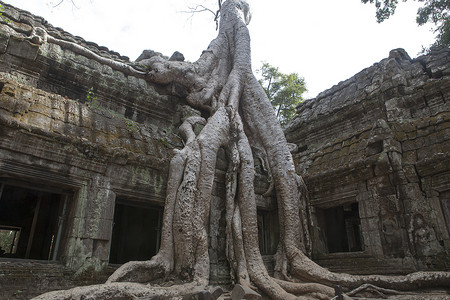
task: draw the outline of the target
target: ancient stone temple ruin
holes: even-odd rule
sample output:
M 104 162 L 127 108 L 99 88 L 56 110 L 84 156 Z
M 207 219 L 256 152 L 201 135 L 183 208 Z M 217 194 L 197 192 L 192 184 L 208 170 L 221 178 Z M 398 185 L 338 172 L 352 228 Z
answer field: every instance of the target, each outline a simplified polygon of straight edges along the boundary
M 313 248 L 313 257 L 317 262 L 335 270 L 349 272 L 365 272 L 369 269 L 383 273 L 409 272 L 419 269 L 449 269 L 449 232 L 450 228 L 449 193 L 449 103 L 450 83 L 448 79 L 449 49 L 436 50 L 427 55 L 412 60 L 404 50 L 398 49 L 390 52 L 387 58 L 320 94 L 314 99 L 306 101 L 298 107 L 298 116 L 285 131 L 287 139 L 299 146 L 295 158 L 299 172 L 303 172 L 309 191 L 309 211 Z
M 119 54 L 70 34 L 25 11 L 6 5 L 4 14 L 11 22 L 0 21 L 0 285 L 5 298 L 28 298 L 50 290 L 103 282 L 112 271 L 125 262 L 148 259 L 158 252 L 169 165 L 173 150 L 184 146 L 177 130 L 184 115 L 201 114 L 186 105 L 186 90 L 177 84 L 155 84 L 128 70 L 139 67 L 139 61 L 160 53 L 145 51 L 135 63 Z M 293 155 L 298 173 L 304 177 L 308 191 L 306 211 L 310 236 L 308 252 L 315 262 L 331 270 L 353 274 L 403 274 L 420 270 L 450 270 L 450 49 L 435 49 L 426 55 L 411 59 L 405 51 L 398 49 L 390 52 L 388 57 L 298 106 L 298 117 L 286 127 L 285 133 L 289 142 L 295 144 Z M 230 284 L 229 268 L 225 254 L 225 174 L 228 163 L 225 153 L 220 153 L 217 163 L 210 214 L 209 239 L 212 284 Z M 277 205 L 274 194 L 265 194 L 270 184 L 261 162 L 255 158 L 258 213 L 259 246 L 268 269 L 273 271 L 273 258 L 279 239 Z M 179 60 L 184 58 L 178 53 L 167 59 Z

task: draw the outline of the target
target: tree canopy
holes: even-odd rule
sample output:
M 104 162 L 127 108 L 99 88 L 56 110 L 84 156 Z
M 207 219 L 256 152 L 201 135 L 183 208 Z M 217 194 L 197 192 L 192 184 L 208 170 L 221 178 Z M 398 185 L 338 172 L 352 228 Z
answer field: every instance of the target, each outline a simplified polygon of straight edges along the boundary
M 422 7 L 418 9 L 416 20 L 418 25 L 423 25 L 427 23 L 431 23 L 435 25 L 434 31 L 437 33 L 436 40 L 432 46 L 443 46 L 450 47 L 450 20 L 449 16 L 450 4 L 450 0 L 416 0 L 425 4 Z M 376 14 L 377 22 L 381 23 L 386 20 L 395 13 L 395 10 L 398 4 L 398 0 L 360 0 L 364 3 L 374 3 L 376 8 Z M 408 0 L 403 0 L 401 1 L 405 2 Z
M 279 71 L 279 68 L 273 66 L 266 62 L 264 62 L 262 66 L 258 71 L 261 75 L 262 78 L 258 80 L 265 92 L 275 110 L 277 117 L 283 127 L 295 116 L 296 106 L 305 99 L 301 96 L 307 90 L 304 78 L 300 77 L 297 73 L 285 74 Z

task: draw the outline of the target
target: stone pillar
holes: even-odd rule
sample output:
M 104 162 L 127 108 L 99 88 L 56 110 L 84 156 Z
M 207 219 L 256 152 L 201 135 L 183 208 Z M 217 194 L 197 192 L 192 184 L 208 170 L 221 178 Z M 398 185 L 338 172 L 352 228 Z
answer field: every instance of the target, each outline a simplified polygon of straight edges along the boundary
M 72 212 L 69 217 L 69 232 L 65 247 L 64 260 L 67 266 L 75 270 L 79 274 L 89 271 L 99 272 L 108 264 L 109 256 L 110 243 L 114 213 L 115 193 L 111 190 L 110 183 L 108 179 L 99 174 L 92 174 L 91 179 L 85 182 L 74 197 L 72 208 Z

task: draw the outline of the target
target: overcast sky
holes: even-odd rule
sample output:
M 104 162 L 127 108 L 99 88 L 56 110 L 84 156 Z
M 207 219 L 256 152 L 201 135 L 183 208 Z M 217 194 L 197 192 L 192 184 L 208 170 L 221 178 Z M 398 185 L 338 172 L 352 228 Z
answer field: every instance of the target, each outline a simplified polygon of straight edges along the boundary
M 400 2 L 394 17 L 381 24 L 376 23 L 374 5 L 363 4 L 358 0 L 316 0 L 312 1 L 276 0 L 250 0 L 253 16 L 249 28 L 252 40 L 252 61 L 254 70 L 261 66 L 261 62 L 265 61 L 280 68 L 283 73 L 295 72 L 306 79 L 308 90 L 306 98 L 314 97 L 320 92 L 348 78 L 388 56 L 390 50 L 403 47 L 413 59 L 420 52 L 422 45 L 427 46 L 433 42 L 434 34 L 430 31 L 430 27 L 416 26 L 415 17 L 419 3 L 414 1 Z M 183 12 L 188 10 L 189 4 L 197 3 L 214 6 L 217 1 L 209 0 L 131 0 L 123 1 L 101 0 L 74 0 L 76 7 L 72 5 L 70 0 L 65 0 L 59 7 L 52 7 L 52 2 L 47 0 L 6 0 L 5 2 L 43 17 L 55 27 L 60 27 L 72 34 L 106 47 L 128 57 L 132 60 L 136 59 L 144 49 L 151 49 L 169 56 L 175 51 L 181 51 L 189 61 L 196 61 L 212 39 L 216 37 L 215 25 L 212 21 L 213 15 L 209 13 L 198 14 L 191 18 L 191 15 Z M 52 0 L 57 4 L 59 0 Z

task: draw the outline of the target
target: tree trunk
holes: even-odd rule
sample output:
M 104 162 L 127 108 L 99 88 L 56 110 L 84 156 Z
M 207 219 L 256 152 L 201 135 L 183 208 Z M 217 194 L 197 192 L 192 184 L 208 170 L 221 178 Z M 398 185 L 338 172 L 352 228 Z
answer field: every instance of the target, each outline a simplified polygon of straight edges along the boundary
M 227 255 L 232 271 L 232 278 L 235 282 L 254 288 L 273 299 L 293 299 L 300 295 L 306 299 L 330 299 L 334 294 L 334 285 L 340 284 L 347 290 L 357 288 L 367 283 L 387 289 L 410 290 L 425 286 L 446 287 L 450 286 L 450 274 L 445 272 L 417 273 L 401 277 L 379 276 L 356 276 L 332 273 L 312 262 L 305 254 L 309 238 L 301 192 L 302 179 L 295 172 L 294 163 L 283 132 L 265 92 L 252 73 L 250 56 L 250 39 L 247 25 L 250 19 L 249 5 L 243 0 L 228 0 L 222 5 L 219 34 L 196 63 L 189 63 L 168 61 L 155 56 L 146 62 L 150 69 L 146 79 L 158 83 L 178 82 L 188 90 L 187 102 L 193 107 L 209 112 L 209 118 L 188 117 L 179 129 L 187 145 L 181 150 L 177 150 L 170 164 L 166 203 L 164 212 L 161 247 L 159 253 L 149 261 L 125 263 L 110 277 L 105 285 L 81 288 L 44 295 L 42 299 L 71 299 L 87 295 L 100 298 L 107 292 L 111 293 L 110 299 L 124 299 L 138 295 L 149 297 L 182 295 L 196 288 L 206 288 L 209 280 L 209 265 L 207 228 L 209 221 L 210 201 L 217 155 L 220 148 L 225 148 L 230 159 L 226 183 L 226 215 Z M 257 212 L 254 188 L 254 171 L 252 147 L 260 148 L 273 179 L 277 197 L 281 237 L 276 256 L 276 279 L 271 277 L 264 266 L 258 245 Z M 178 285 L 168 288 L 157 288 L 116 281 L 148 282 L 156 279 L 169 277 L 178 281 Z M 193 126 L 198 123 L 204 125 L 199 135 L 194 135 Z M 112 296 L 112 291 L 116 291 L 118 296 Z

